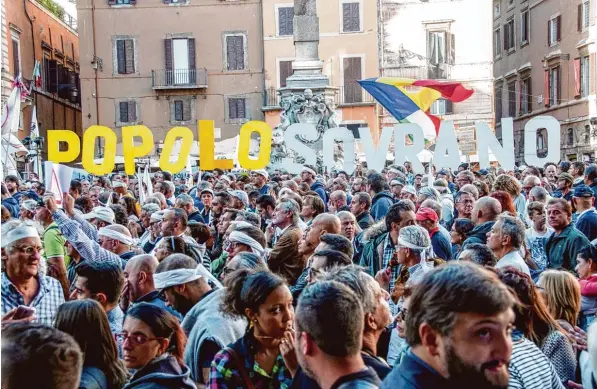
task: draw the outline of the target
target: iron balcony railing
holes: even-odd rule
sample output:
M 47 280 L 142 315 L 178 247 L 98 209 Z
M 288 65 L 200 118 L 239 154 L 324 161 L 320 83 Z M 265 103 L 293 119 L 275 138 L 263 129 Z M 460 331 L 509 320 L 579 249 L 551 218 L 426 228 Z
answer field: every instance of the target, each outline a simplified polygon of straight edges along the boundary
M 202 89 L 208 87 L 208 78 L 207 69 L 203 68 L 197 69 L 181 69 L 167 70 L 163 69 L 159 70 L 152 70 L 152 89 Z

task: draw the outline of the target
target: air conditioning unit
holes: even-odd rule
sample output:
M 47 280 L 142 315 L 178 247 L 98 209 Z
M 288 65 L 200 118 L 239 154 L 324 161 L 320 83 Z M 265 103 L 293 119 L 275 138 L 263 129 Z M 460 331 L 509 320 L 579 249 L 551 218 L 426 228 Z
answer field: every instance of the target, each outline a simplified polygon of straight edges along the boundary
M 543 104 L 543 95 L 539 95 L 537 98 L 537 103 L 539 104 Z

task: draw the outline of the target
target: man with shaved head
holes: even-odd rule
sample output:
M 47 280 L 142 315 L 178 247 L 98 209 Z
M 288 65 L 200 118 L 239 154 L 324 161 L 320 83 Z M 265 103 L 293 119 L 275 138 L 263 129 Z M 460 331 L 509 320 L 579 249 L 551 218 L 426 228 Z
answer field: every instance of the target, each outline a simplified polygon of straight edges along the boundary
M 328 233 L 335 234 L 340 234 L 341 230 L 341 221 L 337 216 L 328 213 L 324 213 L 317 216 L 313 221 L 310 227 L 305 230 L 303 238 L 299 243 L 299 251 L 305 258 L 309 258 L 313 253 L 320 242 L 320 237 L 324 234 Z
M 328 211 L 332 213 L 337 213 L 343 211 L 348 211 L 350 210 L 347 204 L 347 195 L 345 191 L 340 190 L 336 190 L 330 194 L 330 197 L 328 203 Z
M 475 223 L 475 228 L 469 233 L 468 237 L 464 242 L 462 246 L 464 250 L 468 244 L 475 243 L 486 244 L 487 240 L 487 235 L 493 227 L 499 215 L 502 211 L 501 204 L 497 199 L 490 197 L 483 197 L 477 200 L 473 208 L 471 220 Z
M 182 315 L 167 305 L 165 300 L 161 297 L 154 284 L 154 274 L 159 263 L 154 255 L 144 254 L 132 257 L 127 263 L 124 270 L 124 284 L 119 303 L 122 311 L 126 313 L 129 308 L 139 303 L 144 302 L 158 306 L 166 310 L 182 321 Z

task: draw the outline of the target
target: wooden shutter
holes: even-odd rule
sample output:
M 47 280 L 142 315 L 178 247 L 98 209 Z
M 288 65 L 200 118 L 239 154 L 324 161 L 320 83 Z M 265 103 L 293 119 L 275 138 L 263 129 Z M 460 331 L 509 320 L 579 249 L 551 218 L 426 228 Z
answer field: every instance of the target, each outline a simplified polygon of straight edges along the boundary
M 556 41 L 558 41 L 558 43 L 561 39 L 561 15 L 560 15 L 556 17 Z
M 546 69 L 544 73 L 544 105 L 549 108 L 550 102 L 550 91 L 549 87 L 550 81 L 549 69 Z
M 173 62 L 172 43 L 172 39 L 164 39 L 164 48 L 165 62 L 164 60 L 165 68 L 165 81 L 166 85 L 172 85 L 174 80 L 173 73 Z
M 278 31 L 280 36 L 284 36 L 293 35 L 293 27 L 294 7 L 279 7 L 278 10 Z
M 547 24 L 547 44 L 548 46 L 551 45 L 551 39 L 550 41 L 551 33 L 551 28 L 552 20 L 549 20 Z
M 580 75 L 581 69 L 581 60 L 580 58 L 576 58 L 575 60 L 574 58 L 574 67 L 575 87 L 575 97 L 580 97 L 581 93 L 581 79 Z
M 242 70 L 245 68 L 244 63 L 244 36 L 228 36 L 226 40 L 227 48 L 227 70 L 233 71 L 236 70 Z
M 190 100 L 188 99 L 183 101 L 183 115 L 182 117 L 183 121 L 190 121 L 191 119 L 191 103 L 195 100 Z
M 187 42 L 188 48 L 188 52 L 189 74 L 189 83 L 194 85 L 196 82 L 196 45 L 195 38 L 188 38 Z
M 125 123 L 129 122 L 129 116 L 128 118 L 129 113 L 128 102 L 120 102 L 119 105 L 119 121 L 123 123 Z
M 355 103 L 362 102 L 362 94 L 360 86 L 357 82 L 361 77 L 361 58 L 357 57 L 343 58 L 344 80 L 344 103 Z
M 183 121 L 183 101 L 181 100 L 177 100 L 175 101 L 174 102 L 174 117 L 175 121 Z
M 137 121 L 137 117 L 136 102 L 132 101 L 129 101 L 128 104 L 128 118 L 130 122 L 134 122 Z
M 509 29 L 507 24 L 505 25 L 504 26 L 504 34 L 503 49 L 507 54 L 508 49 L 509 35 Z
M 281 61 L 279 62 L 280 72 L 280 78 L 279 83 L 281 88 L 286 87 L 287 85 L 286 81 L 288 77 L 290 77 L 293 73 L 292 65 L 293 61 Z
M 57 93 L 58 89 L 58 64 L 56 60 L 48 60 L 48 92 L 53 93 Z
M 452 114 L 453 112 L 453 103 L 449 100 L 445 99 L 445 114 Z
M 19 46 L 19 42 L 15 40 L 12 40 L 13 63 L 13 74 L 16 78 L 19 75 L 20 71 L 20 67 Z
M 131 74 L 135 73 L 134 50 L 134 40 L 130 39 L 126 39 L 124 42 L 125 50 L 125 60 L 126 72 L 127 74 Z
M 126 55 L 125 40 L 117 40 L 117 70 L 118 74 L 126 74 Z
M 455 34 L 447 34 L 448 37 L 450 41 L 449 42 L 449 53 L 448 64 L 453 65 L 455 64 Z
M 343 3 L 343 32 L 351 32 L 360 31 L 360 22 L 359 3 Z
M 533 109 L 533 103 L 532 84 L 532 78 L 529 77 L 527 80 L 527 93 L 526 98 L 527 110 L 526 108 L 527 113 L 531 113 Z
M 228 115 L 230 119 L 236 119 L 238 116 L 237 112 L 236 99 L 232 98 L 231 97 L 228 101 L 229 111 Z
M 582 3 L 578 5 L 577 10 L 577 29 L 579 32 L 583 30 L 583 3 Z

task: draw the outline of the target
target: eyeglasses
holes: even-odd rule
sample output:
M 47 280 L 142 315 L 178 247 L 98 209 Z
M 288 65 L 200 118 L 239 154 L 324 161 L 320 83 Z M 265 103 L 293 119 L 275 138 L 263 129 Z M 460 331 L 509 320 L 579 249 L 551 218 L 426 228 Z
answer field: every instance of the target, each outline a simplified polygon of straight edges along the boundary
M 139 333 L 128 334 L 123 332 L 114 334 L 117 342 L 121 344 L 125 343 L 127 339 L 131 342 L 133 346 L 143 345 L 149 341 L 156 340 L 160 340 L 165 338 L 160 337 L 156 337 L 152 338 L 146 336 L 146 335 Z
M 224 248 L 227 249 L 232 249 L 232 250 L 236 248 L 238 244 L 237 242 L 232 242 L 228 240 L 227 239 L 224 243 Z
M 396 319 L 401 321 L 405 320 L 407 313 L 408 315 L 409 310 L 406 308 L 402 308 L 396 316 Z
M 21 252 L 28 255 L 33 255 L 34 253 L 38 253 L 43 254 L 43 247 L 39 246 L 17 246 L 16 248 Z
M 226 275 L 230 274 L 234 272 L 239 269 L 230 268 L 226 266 L 223 269 L 223 274 Z

